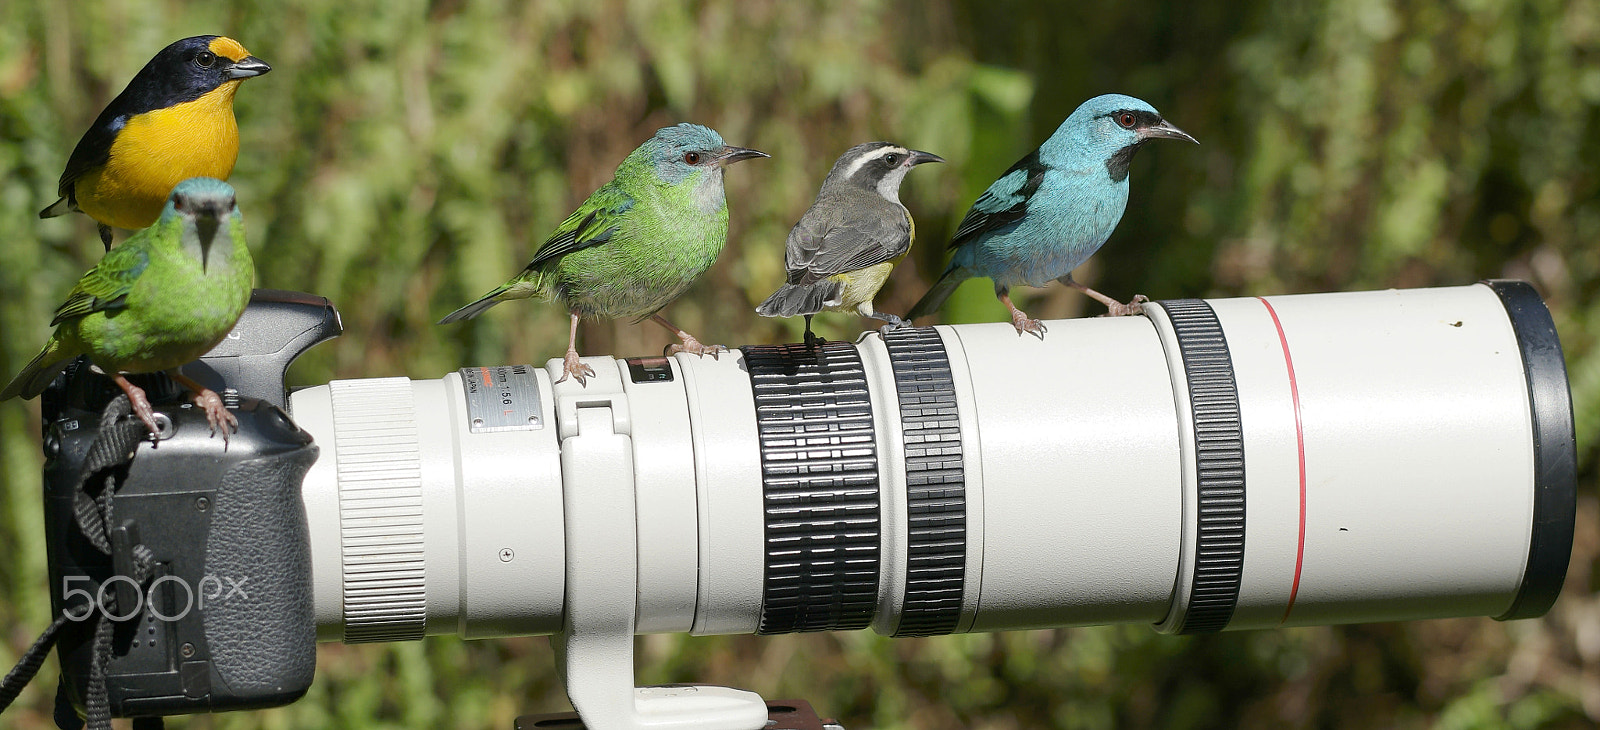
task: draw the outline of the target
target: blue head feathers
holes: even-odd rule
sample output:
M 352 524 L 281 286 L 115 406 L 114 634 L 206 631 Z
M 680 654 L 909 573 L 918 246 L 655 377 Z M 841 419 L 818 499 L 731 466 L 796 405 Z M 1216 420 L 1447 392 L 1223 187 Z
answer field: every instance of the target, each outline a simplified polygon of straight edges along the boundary
M 661 182 L 671 185 L 679 183 L 701 171 L 713 171 L 717 174 L 710 180 L 720 180 L 720 167 L 746 159 L 770 156 L 760 151 L 727 145 L 719 133 L 704 126 L 688 123 L 681 123 L 675 126 L 660 129 L 633 154 L 646 156 L 654 166 Z
M 716 131 L 701 125 L 689 123 L 681 123 L 674 126 L 661 128 L 655 134 L 650 143 L 656 147 L 658 156 L 661 150 L 670 150 L 679 152 L 696 151 L 717 151 L 726 145 L 724 140 Z
M 234 188 L 223 180 L 207 177 L 194 177 L 180 182 L 171 192 L 162 217 L 164 218 L 179 211 L 200 212 L 209 212 L 215 215 L 225 215 L 234 210 L 236 195 Z
M 668 184 L 676 184 L 712 162 L 726 146 L 720 134 L 708 127 L 689 123 L 680 124 L 660 129 L 645 145 L 662 181 Z
M 1081 169 L 1103 163 L 1110 178 L 1119 183 L 1126 179 L 1127 167 L 1142 141 L 1154 138 L 1194 139 L 1163 120 L 1158 111 L 1145 101 L 1121 94 L 1106 94 L 1089 99 L 1079 106 L 1039 149 L 1041 161 L 1048 166 L 1071 169 Z

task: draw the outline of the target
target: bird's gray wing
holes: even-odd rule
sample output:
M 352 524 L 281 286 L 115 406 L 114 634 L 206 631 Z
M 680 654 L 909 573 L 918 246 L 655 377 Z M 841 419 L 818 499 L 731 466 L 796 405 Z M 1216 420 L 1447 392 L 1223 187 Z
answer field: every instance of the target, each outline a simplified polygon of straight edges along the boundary
M 1036 149 L 1012 166 L 981 195 L 960 223 L 949 244 L 950 248 L 955 248 L 987 232 L 1015 223 L 1026 214 L 1029 201 L 1040 186 L 1047 168 L 1040 160 Z
M 807 214 L 791 231 L 786 253 L 790 284 L 811 284 L 835 275 L 859 270 L 894 259 L 906 253 L 912 243 L 910 222 L 903 208 L 878 198 L 878 204 L 868 204 L 854 210 L 859 214 L 839 217 Z
M 600 188 L 560 225 L 554 233 L 539 247 L 526 269 L 532 269 L 578 250 L 608 242 L 618 229 L 621 219 L 634 205 L 634 199 L 626 193 L 613 181 Z

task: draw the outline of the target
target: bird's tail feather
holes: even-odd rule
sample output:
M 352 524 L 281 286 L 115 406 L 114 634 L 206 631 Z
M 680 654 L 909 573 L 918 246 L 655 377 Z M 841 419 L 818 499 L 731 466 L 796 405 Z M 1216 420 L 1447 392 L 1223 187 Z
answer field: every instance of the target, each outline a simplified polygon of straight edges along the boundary
M 825 280 L 811 284 L 784 284 L 755 309 L 758 314 L 768 317 L 784 317 L 815 314 L 823 310 L 831 302 L 835 304 L 841 295 L 841 282 L 834 280 Z
M 512 298 L 503 296 L 512 288 L 514 281 L 501 286 L 477 300 L 454 311 L 437 322 L 442 325 L 473 318 L 504 300 Z
M 905 319 L 912 320 L 935 313 L 950 295 L 969 277 L 963 269 L 952 268 L 947 270 L 926 294 L 915 304 L 907 315 Z
M 22 370 L 0 393 L 0 402 L 19 396 L 30 399 L 40 394 L 47 387 L 76 355 L 66 350 L 57 338 L 52 337 L 41 352 L 26 365 Z
M 65 215 L 74 209 L 67 197 L 62 197 L 46 208 L 40 211 L 39 218 L 44 219 Z

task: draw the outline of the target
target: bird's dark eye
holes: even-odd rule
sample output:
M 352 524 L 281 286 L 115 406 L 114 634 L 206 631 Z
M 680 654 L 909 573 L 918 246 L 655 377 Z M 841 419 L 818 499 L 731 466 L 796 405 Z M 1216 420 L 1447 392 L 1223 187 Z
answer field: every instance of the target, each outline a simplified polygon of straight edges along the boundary
M 1136 121 L 1134 115 L 1130 112 L 1125 111 L 1119 113 L 1116 118 L 1117 123 L 1124 128 L 1131 129 L 1135 126 Z
M 684 154 L 683 158 L 684 162 L 690 165 L 696 165 L 700 163 L 702 157 L 700 153 L 695 151 L 691 151 Z
M 900 162 L 900 155 L 891 153 L 884 157 L 884 161 L 888 167 L 896 167 Z
M 195 63 L 202 68 L 211 68 L 215 63 L 217 59 L 216 55 L 208 51 L 201 51 L 195 58 Z

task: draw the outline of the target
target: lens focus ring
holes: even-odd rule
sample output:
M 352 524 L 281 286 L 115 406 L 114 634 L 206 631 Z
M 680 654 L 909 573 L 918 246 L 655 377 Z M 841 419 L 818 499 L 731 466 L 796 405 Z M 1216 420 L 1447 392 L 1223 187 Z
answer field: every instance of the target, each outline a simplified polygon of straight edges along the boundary
M 905 456 L 908 527 L 906 587 L 900 621 L 894 636 L 931 636 L 952 633 L 959 621 L 964 589 L 966 552 L 966 496 L 961 432 L 952 373 L 944 344 L 936 329 L 904 327 L 887 333 L 883 338 L 892 363 L 901 418 Z
M 858 351 L 847 341 L 814 345 L 751 346 L 742 348 L 752 383 L 761 448 L 765 520 L 765 585 L 758 633 L 860 629 L 869 625 L 874 615 L 878 584 L 881 523 L 877 456 L 871 406 L 863 367 Z
M 1227 342 L 1215 312 L 1204 300 L 1188 299 L 1159 302 L 1169 317 L 1179 347 L 1188 386 L 1193 426 L 1197 482 L 1197 522 L 1191 595 L 1180 631 L 1187 634 L 1221 631 L 1231 621 L 1241 585 L 1244 554 L 1246 503 L 1243 438 L 1237 385 Z

